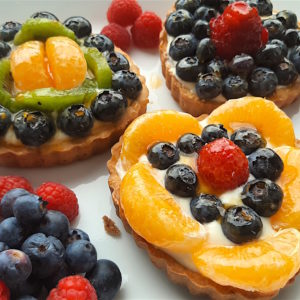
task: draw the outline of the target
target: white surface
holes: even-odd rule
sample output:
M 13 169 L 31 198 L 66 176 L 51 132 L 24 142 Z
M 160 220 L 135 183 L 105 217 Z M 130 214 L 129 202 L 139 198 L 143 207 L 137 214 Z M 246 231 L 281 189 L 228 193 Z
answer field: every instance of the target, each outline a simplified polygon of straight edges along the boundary
M 97 156 L 86 161 L 77 163 L 69 166 L 46 169 L 33 169 L 29 170 L 0 168 L 0 175 L 21 175 L 29 179 L 35 187 L 46 181 L 55 181 L 66 185 L 74 190 L 78 197 L 80 204 L 80 215 L 76 223 L 77 227 L 87 231 L 97 249 L 99 258 L 106 258 L 115 261 L 120 267 L 123 277 L 123 284 L 121 290 L 115 300 L 122 300 L 126 299 L 135 300 L 161 300 L 208 299 L 204 297 L 193 297 L 183 288 L 171 283 L 163 272 L 155 268 L 144 251 L 138 248 L 129 234 L 125 232 L 121 223 L 115 213 L 107 183 L 108 175 L 106 164 L 111 155 L 108 150 L 105 154 Z M 11 20 L 23 21 L 33 13 L 40 10 L 48 10 L 57 15 L 61 20 L 74 15 L 82 15 L 91 21 L 93 25 L 93 32 L 98 32 L 106 22 L 105 14 L 110 1 L 72 0 L 38 0 L 34 1 L 24 0 L 0 0 L 0 23 Z M 157 51 L 142 52 L 133 48 L 130 52 L 136 63 L 141 67 L 141 72 L 147 76 L 148 84 L 152 76 L 162 78 L 162 86 L 150 92 L 150 101 L 149 110 L 166 109 L 178 109 L 165 85 L 160 69 L 160 63 Z M 145 10 L 153 10 L 163 18 L 173 1 L 164 0 L 162 1 L 139 1 Z M 102 215 L 108 215 L 114 220 L 122 231 L 122 238 L 113 238 L 107 235 L 104 231 L 102 219 Z M 284 290 L 277 299 L 284 300 L 293 300 L 300 299 L 300 278 L 290 287 Z M 285 110 L 293 120 L 298 138 L 300 138 L 300 100 Z M 299 0 L 289 1 L 272 0 L 276 9 L 288 9 L 296 11 L 300 17 Z

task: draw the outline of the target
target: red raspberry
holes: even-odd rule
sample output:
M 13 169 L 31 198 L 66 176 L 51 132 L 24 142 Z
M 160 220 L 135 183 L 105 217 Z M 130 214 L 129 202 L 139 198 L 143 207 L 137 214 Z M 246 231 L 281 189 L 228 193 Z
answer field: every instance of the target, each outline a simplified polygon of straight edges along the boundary
M 94 288 L 87 279 L 78 275 L 74 275 L 76 276 L 71 276 L 61 279 L 58 284 L 57 288 L 52 289 L 46 300 L 75 300 L 73 299 L 82 300 L 97 300 L 96 292 Z
M 138 4 L 136 0 L 113 0 L 107 12 L 107 18 L 110 23 L 116 23 L 120 25 L 125 27 L 131 25 L 133 25 L 135 21 L 142 13 L 142 9 L 140 5 Z
M 8 288 L 3 281 L 0 281 L 0 300 L 9 300 L 10 298 L 10 292 Z
M 235 55 L 244 53 L 252 55 L 255 55 L 258 50 L 268 42 L 268 31 L 263 27 L 261 19 L 256 8 L 252 8 L 245 2 L 240 1 L 232 4 L 227 7 L 222 15 L 210 21 L 211 37 L 216 47 L 218 56 L 231 60 Z
M 113 41 L 115 45 L 125 51 L 130 47 L 131 41 L 131 37 L 127 29 L 115 23 L 111 23 L 103 28 L 101 32 L 101 33 L 109 38 Z
M 0 203 L 4 194 L 5 194 L 12 189 L 17 188 L 22 188 L 32 193 L 33 191 L 33 189 L 29 181 L 23 177 L 17 176 L 0 176 Z
M 54 210 L 59 211 L 66 215 L 70 222 L 78 215 L 79 207 L 77 198 L 74 192 L 65 186 L 57 183 L 49 182 L 45 182 L 36 190 L 36 194 L 41 197 L 48 202 L 47 208 L 50 210 Z
M 135 22 L 132 28 L 131 29 L 133 40 L 136 46 L 143 48 L 153 48 L 158 47 L 159 43 L 159 35 L 162 29 L 162 22 L 161 20 L 155 13 L 151 12 L 144 12 Z
M 220 138 L 206 145 L 200 150 L 198 160 L 197 159 L 198 171 L 201 178 L 209 185 L 215 189 L 220 190 L 226 190 L 233 189 L 241 185 L 247 181 L 249 176 L 249 170 L 247 158 L 240 148 L 231 141 L 225 138 Z

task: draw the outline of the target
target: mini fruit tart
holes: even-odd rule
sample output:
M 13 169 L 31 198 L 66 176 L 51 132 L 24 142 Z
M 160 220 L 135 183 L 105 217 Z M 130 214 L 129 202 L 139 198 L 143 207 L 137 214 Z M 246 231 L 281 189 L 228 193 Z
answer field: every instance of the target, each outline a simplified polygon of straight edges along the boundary
M 164 28 L 160 37 L 160 55 L 163 73 L 168 87 L 173 97 L 184 111 L 196 116 L 210 112 L 229 99 L 235 99 L 251 95 L 270 99 L 280 107 L 286 106 L 296 100 L 300 95 L 300 43 L 298 23 L 296 14 L 286 10 L 277 13 L 273 12 L 273 6 L 270 0 L 231 1 L 215 0 L 177 0 L 167 17 Z
M 192 294 L 208 294 L 214 299 L 271 299 L 296 276 L 300 268 L 300 197 L 300 150 L 297 146 L 292 122 L 272 101 L 254 97 L 247 97 L 228 101 L 210 114 L 197 119 L 187 114 L 173 111 L 163 111 L 146 114 L 138 118 L 128 127 L 120 141 L 112 149 L 112 157 L 108 164 L 110 173 L 109 184 L 116 209 L 125 227 L 133 236 L 138 246 L 145 249 L 155 265 L 167 271 L 170 279 L 177 283 L 187 286 Z
M 84 159 L 108 149 L 115 143 L 128 125 L 137 117 L 145 112 L 148 101 L 148 90 L 138 68 L 132 61 L 129 56 L 114 46 L 111 40 L 100 34 L 91 34 L 92 30 L 90 22 L 82 17 L 71 17 L 61 24 L 54 15 L 45 12 L 34 15 L 23 24 L 8 22 L 0 27 L 0 166 L 32 167 L 45 167 L 70 163 L 74 161 Z

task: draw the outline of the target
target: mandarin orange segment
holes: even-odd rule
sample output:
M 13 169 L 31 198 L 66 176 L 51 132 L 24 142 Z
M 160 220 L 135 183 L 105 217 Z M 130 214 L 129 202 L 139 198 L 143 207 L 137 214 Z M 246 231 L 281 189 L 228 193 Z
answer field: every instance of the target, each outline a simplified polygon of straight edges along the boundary
M 227 101 L 226 103 L 214 110 L 208 118 L 208 123 L 221 123 L 229 130 L 233 130 L 237 125 L 240 126 L 244 124 L 245 126 L 250 125 L 255 126 L 257 130 L 261 133 L 263 137 L 275 147 L 286 145 L 291 146 L 295 146 L 295 135 L 291 119 L 271 101 L 268 101 L 262 98 L 250 97 L 246 97 L 240 99 Z
M 159 112 L 149 113 L 141 116 L 132 123 L 127 129 L 123 137 L 123 143 L 121 153 L 121 158 L 123 167 L 126 171 L 139 160 L 140 156 L 146 153 L 149 146 L 158 141 L 164 141 L 175 142 L 182 134 L 188 133 L 201 134 L 201 128 L 197 119 L 187 114 L 173 111 L 161 111 Z
M 45 54 L 44 43 L 37 41 L 29 41 L 20 46 L 13 51 L 10 58 L 12 75 L 17 89 L 23 91 L 32 90 L 40 88 L 52 87 L 52 81 L 49 73 L 48 72 L 48 66 L 45 60 Z
M 253 290 L 264 293 L 270 293 L 284 287 L 290 279 L 294 277 L 300 268 L 300 233 L 295 229 L 285 229 L 266 239 L 238 246 L 224 246 L 204 247 L 193 256 L 194 262 L 199 270 L 203 275 L 224 286 L 231 286 L 245 290 L 252 291 Z
M 200 247 L 203 242 L 206 238 L 206 233 L 204 227 L 199 223 L 191 218 L 186 216 L 182 213 L 181 209 L 169 192 L 156 181 L 151 172 L 151 168 L 143 163 L 137 163 L 128 171 L 122 181 L 120 192 L 122 209 L 127 220 L 132 229 L 150 243 L 156 246 L 176 252 L 189 251 Z
M 50 37 L 46 42 L 46 53 L 48 57 L 51 72 L 53 77 L 54 83 L 54 88 L 61 90 L 65 90 L 74 88 L 82 84 L 85 79 L 87 70 L 87 64 L 82 51 L 77 43 L 70 39 L 66 37 Z

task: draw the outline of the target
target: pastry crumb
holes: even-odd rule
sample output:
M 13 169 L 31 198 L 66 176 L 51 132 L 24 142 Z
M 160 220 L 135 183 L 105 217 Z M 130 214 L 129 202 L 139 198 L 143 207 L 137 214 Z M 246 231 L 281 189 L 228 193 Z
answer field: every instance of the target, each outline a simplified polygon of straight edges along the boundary
M 110 217 L 106 216 L 107 215 L 103 216 L 104 227 L 106 232 L 110 235 L 115 237 L 119 237 L 121 235 L 121 231 L 120 230 L 117 226 L 114 221 L 109 218 Z

